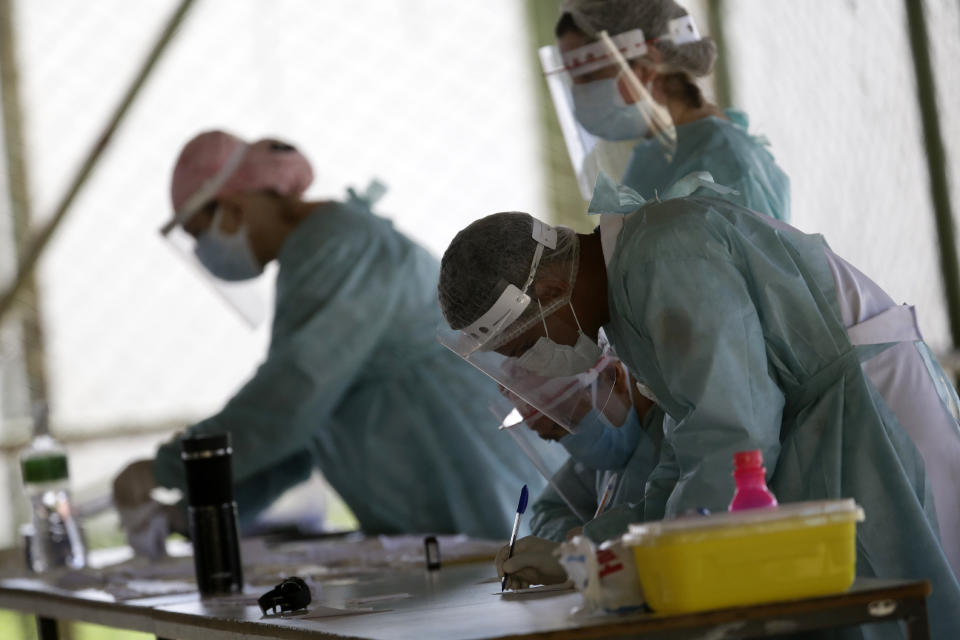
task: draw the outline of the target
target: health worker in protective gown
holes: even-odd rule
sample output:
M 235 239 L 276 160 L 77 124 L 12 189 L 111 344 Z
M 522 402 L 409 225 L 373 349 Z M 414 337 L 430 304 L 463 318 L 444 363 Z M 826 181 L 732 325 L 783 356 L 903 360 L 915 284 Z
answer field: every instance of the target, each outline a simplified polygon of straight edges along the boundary
M 581 172 L 595 160 L 605 172 L 651 200 L 692 172 L 710 172 L 715 182 L 733 189 L 720 197 L 786 222 L 790 220 L 790 187 L 788 177 L 776 163 L 764 138 L 749 134 L 747 114 L 735 109 L 722 110 L 705 99 L 696 81 L 712 72 L 717 55 L 716 44 L 708 37 L 702 37 L 689 13 L 673 0 L 569 0 L 562 5 L 555 30 L 560 68 L 546 70 L 548 83 L 560 82 L 566 91 L 551 91 L 562 123 L 576 121 L 590 136 L 565 128 L 569 150 L 586 146 L 587 159 L 573 164 Z M 630 146 L 630 154 L 616 153 L 617 144 Z M 587 194 L 594 187 L 593 175 L 587 177 Z
M 780 220 L 789 221 L 790 205 L 789 181 L 768 150 L 766 140 L 748 133 L 745 113 L 731 109 L 722 111 L 705 99 L 696 81 L 710 72 L 716 59 L 716 46 L 709 37 L 701 37 L 691 15 L 673 0 L 569 0 L 562 5 L 556 29 L 557 46 L 541 48 L 541 58 L 554 102 L 581 187 L 591 195 L 598 169 L 623 178 L 622 182 L 647 198 L 669 198 L 683 192 L 684 178 L 692 174 L 707 175 L 725 188 L 713 194 Z M 641 421 L 638 410 L 611 418 L 605 410 L 606 428 L 589 418 L 569 427 L 570 433 L 544 416 L 535 414 L 526 423 L 538 433 L 551 433 L 570 454 L 567 471 L 574 474 L 585 468 L 595 471 L 593 484 L 601 495 L 624 458 L 631 456 L 642 432 L 659 418 L 656 410 Z M 648 403 L 634 382 L 618 385 L 619 405 Z M 535 528 L 536 532 L 549 537 L 563 537 L 559 526 Z M 621 497 L 642 500 L 643 484 Z M 546 506 L 536 501 L 534 512 Z
M 246 384 L 217 412 L 160 447 L 154 459 L 133 463 L 115 479 L 115 499 L 131 529 L 150 527 L 161 510 L 176 519 L 177 509 L 163 510 L 149 498 L 153 487 L 185 488 L 179 438 L 228 431 L 232 438 L 234 482 L 242 527 L 250 522 L 288 488 L 308 478 L 314 468 L 319 469 L 368 532 L 458 532 L 489 538 L 509 536 L 518 490 L 525 482 L 535 494 L 545 483 L 509 439 L 498 434 L 488 404 L 503 401 L 492 382 L 437 343 L 436 328 L 442 319 L 435 293 L 440 264 L 426 250 L 394 228 L 390 221 L 374 214 L 363 199 L 308 201 L 301 197 L 313 179 L 312 167 L 299 151 L 285 142 L 268 139 L 250 143 L 223 131 L 207 131 L 187 142 L 175 164 L 171 186 L 174 218 L 165 230 L 180 229 L 194 242 L 193 253 L 216 280 L 232 285 L 257 277 L 272 260 L 278 263 L 274 317 L 267 357 Z
M 514 287 L 505 306 L 516 306 L 493 334 L 527 322 L 528 329 L 503 344 L 489 334 L 487 346 L 509 360 L 537 350 L 539 359 L 558 358 L 603 329 L 620 358 L 655 401 L 663 419 L 647 422 L 640 442 L 621 470 L 611 509 L 582 528 L 595 541 L 623 534 L 628 523 L 669 518 L 697 509 L 724 511 L 733 496 L 732 457 L 736 451 L 760 449 L 767 466 L 768 484 L 781 503 L 854 497 L 867 513 L 856 534 L 857 576 L 926 579 L 934 586 L 929 602 L 932 637 L 950 637 L 960 626 L 960 431 L 956 417 L 957 395 L 923 341 L 911 306 L 899 305 L 865 275 L 831 251 L 822 236 L 809 234 L 714 196 L 717 187 L 706 182 L 690 196 L 648 203 L 637 193 L 601 175 L 589 210 L 600 216 L 600 232 L 583 236 L 561 227 L 548 234 L 539 221 L 524 213 L 497 213 L 473 223 L 457 235 L 442 258 L 439 297 L 450 329 L 461 330 L 502 302 L 503 292 Z M 510 575 L 513 586 L 562 580 L 565 576 L 551 553 L 557 542 L 531 536 L 518 542 L 511 560 L 500 554 L 497 570 Z M 533 517 L 535 529 L 554 532 L 554 541 L 580 520 L 571 517 L 570 496 L 596 505 L 596 474 L 565 469 L 555 481 L 568 500 L 543 501 Z M 852 631 L 850 637 L 900 637 L 897 626 L 878 625 Z

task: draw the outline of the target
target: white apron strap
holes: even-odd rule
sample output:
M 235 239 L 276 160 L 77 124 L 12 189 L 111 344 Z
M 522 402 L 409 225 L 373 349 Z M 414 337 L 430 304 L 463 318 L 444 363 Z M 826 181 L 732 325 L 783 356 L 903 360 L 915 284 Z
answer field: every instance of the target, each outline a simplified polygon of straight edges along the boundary
M 605 263 L 608 267 L 611 260 L 615 249 L 619 234 L 622 229 L 626 216 L 617 214 L 603 214 L 599 216 L 599 224 L 602 248 Z
M 909 305 L 901 305 L 891 307 L 867 320 L 847 328 L 848 336 L 852 345 L 862 345 L 921 341 L 922 337 L 917 324 L 914 307 Z

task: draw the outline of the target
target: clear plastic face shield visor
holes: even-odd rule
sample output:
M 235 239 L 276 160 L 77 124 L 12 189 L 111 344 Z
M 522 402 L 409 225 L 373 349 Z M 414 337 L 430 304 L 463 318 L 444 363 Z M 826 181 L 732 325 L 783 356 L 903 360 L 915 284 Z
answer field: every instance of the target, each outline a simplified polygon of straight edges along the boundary
M 509 284 L 495 303 L 475 322 L 461 330 L 452 330 L 445 323 L 437 330 L 440 342 L 495 381 L 508 403 L 492 407 L 503 430 L 511 434 L 536 467 L 549 481 L 553 469 L 535 454 L 539 438 L 557 440 L 569 433 L 575 433 L 602 423 L 614 427 L 624 424 L 633 405 L 632 392 L 626 367 L 607 349 L 596 346 L 592 360 L 580 359 L 580 366 L 562 375 L 555 374 L 557 359 L 540 357 L 529 344 L 540 344 L 542 338 L 590 340 L 582 333 L 574 310 L 567 300 L 550 301 L 544 306 L 528 294 L 545 250 L 556 248 L 558 231 L 535 220 L 532 234 L 538 244 L 524 288 Z M 538 311 L 520 319 L 532 304 Z
M 490 406 L 499 424 L 498 429 L 510 437 L 555 492 L 584 524 L 597 516 L 603 508 L 616 481 L 618 472 L 605 471 L 606 492 L 597 496 L 598 508 L 593 514 L 586 512 L 568 496 L 553 477 L 568 457 L 567 452 L 557 442 L 545 442 L 544 436 L 555 437 L 572 427 L 557 422 L 501 385 L 501 392 L 507 402 Z M 602 420 L 610 426 L 620 426 L 626 423 L 628 412 L 632 409 L 630 384 L 632 380 L 625 366 L 614 356 L 606 353 L 599 362 L 592 375 L 580 381 L 581 385 L 575 395 L 580 397 L 576 411 L 570 418 L 580 422 L 572 430 L 588 428 L 587 421 Z M 550 409 L 554 416 L 560 415 L 565 405 L 559 404 Z
M 555 475 L 569 458 L 568 453 L 559 442 L 552 442 L 569 432 L 575 433 L 600 420 L 611 426 L 620 426 L 626 422 L 628 413 L 632 408 L 630 378 L 625 366 L 613 354 L 605 353 L 591 370 L 582 374 L 553 378 L 546 378 L 522 372 L 510 363 L 513 359 L 494 352 L 477 351 L 465 359 L 496 381 L 503 397 L 502 401 L 489 405 L 494 417 L 489 428 L 497 428 L 505 437 L 509 436 L 554 492 L 584 524 L 597 516 L 609 495 L 597 496 L 599 507 L 596 512 L 588 512 L 555 481 Z M 614 472 L 605 472 L 610 491 L 617 479 Z M 448 346 L 453 331 L 441 332 L 441 342 Z
M 232 309 L 252 328 L 257 328 L 265 321 L 269 313 L 271 295 L 269 278 L 263 274 L 251 279 L 234 281 L 224 280 L 213 275 L 199 260 L 196 253 L 197 239 L 183 228 L 193 219 L 208 208 L 218 192 L 240 165 L 246 152 L 245 144 L 232 154 L 218 173 L 204 183 L 184 204 L 174 217 L 159 230 L 161 235 L 174 250 L 210 287 L 213 292 Z
M 503 437 L 510 437 L 527 458 L 533 466 L 546 481 L 548 486 L 561 498 L 573 514 L 584 523 L 589 521 L 592 514 L 584 512 L 565 492 L 553 477 L 568 459 L 568 454 L 558 443 L 545 441 L 533 429 L 528 426 L 520 412 L 505 396 L 500 403 L 491 405 L 490 409 L 495 418 L 489 427 L 497 428 Z
M 661 145 L 668 160 L 673 157 L 676 143 L 676 132 L 667 109 L 652 98 L 651 89 L 643 83 L 632 65 L 649 54 L 648 40 L 639 28 L 611 36 L 605 31 L 600 32 L 595 41 L 570 49 L 561 49 L 558 44 L 540 48 L 539 55 L 545 78 L 583 198 L 590 201 L 598 172 L 603 171 L 618 181 L 623 177 L 633 149 L 643 141 Z M 668 39 L 678 44 L 699 40 L 700 36 L 691 17 L 687 15 L 673 20 L 668 25 L 668 32 L 657 39 Z

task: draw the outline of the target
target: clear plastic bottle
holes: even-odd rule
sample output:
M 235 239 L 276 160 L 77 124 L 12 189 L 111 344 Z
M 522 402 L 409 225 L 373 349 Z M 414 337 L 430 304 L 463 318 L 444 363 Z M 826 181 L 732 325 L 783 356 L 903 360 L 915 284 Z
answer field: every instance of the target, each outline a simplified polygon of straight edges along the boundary
M 58 567 L 81 568 L 86 564 L 85 546 L 81 529 L 73 513 L 70 497 L 67 455 L 63 447 L 46 433 L 45 421 L 40 420 L 37 425 L 38 434 L 26 450 L 20 454 L 20 463 L 24 490 L 30 505 L 33 525 L 28 530 L 26 555 L 29 567 L 32 571 L 39 573 Z
M 752 450 L 734 453 L 734 470 L 733 474 L 736 485 L 735 494 L 727 510 L 734 511 L 748 509 L 774 507 L 779 506 L 776 498 L 766 485 L 762 454 L 761 450 Z

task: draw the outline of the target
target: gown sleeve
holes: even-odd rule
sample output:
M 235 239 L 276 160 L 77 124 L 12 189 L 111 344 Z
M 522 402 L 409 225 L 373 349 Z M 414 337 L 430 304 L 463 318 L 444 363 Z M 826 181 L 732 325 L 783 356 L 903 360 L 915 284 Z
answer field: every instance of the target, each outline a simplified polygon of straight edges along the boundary
M 352 216 L 348 225 L 342 217 L 331 216 L 328 229 L 314 229 L 311 237 L 324 238 L 308 247 L 299 247 L 310 255 L 296 261 L 296 270 L 285 274 L 282 259 L 273 337 L 265 362 L 219 413 L 185 430 L 191 436 L 228 431 L 232 438 L 234 484 L 250 490 L 250 501 L 238 490 L 238 503 L 268 503 L 261 489 L 254 490 L 247 481 L 259 475 L 277 487 L 290 486 L 284 475 L 304 476 L 302 452 L 307 451 L 312 437 L 319 433 L 358 376 L 364 373 L 390 321 L 397 297 L 395 258 L 384 244 L 389 241 L 373 231 L 366 217 Z M 179 454 L 181 434 L 160 447 L 154 463 L 154 476 L 159 485 L 184 489 L 185 477 Z M 291 459 L 299 464 L 286 466 Z
M 549 484 L 542 494 L 531 506 L 532 516 L 530 522 L 531 534 L 559 542 L 565 541 L 568 530 L 584 525 L 583 521 Z M 571 459 L 566 462 L 554 475 L 552 480 L 579 511 L 588 517 L 592 515 L 596 509 L 597 500 L 595 487 L 597 472 L 587 468 Z
M 661 459 L 663 412 L 655 405 L 639 420 L 641 433 L 635 449 L 626 465 L 617 472 L 618 476 L 610 505 L 600 516 L 584 523 L 552 488 L 548 487 L 541 499 L 533 505 L 534 516 L 532 526 L 534 534 L 559 541 L 563 540 L 570 529 L 583 525 L 584 534 L 598 543 L 626 532 L 629 523 L 644 521 L 645 493 L 649 484 L 652 471 Z M 591 518 L 596 511 L 607 473 L 589 470 L 571 460 L 553 477 L 555 482 L 584 518 Z

